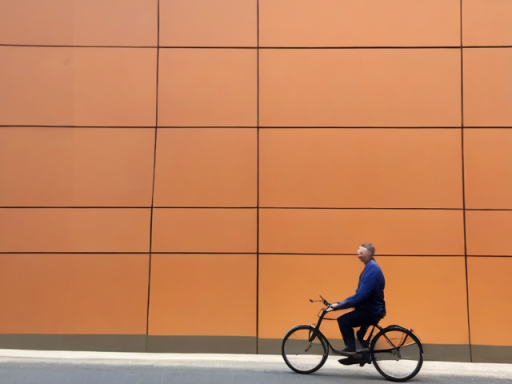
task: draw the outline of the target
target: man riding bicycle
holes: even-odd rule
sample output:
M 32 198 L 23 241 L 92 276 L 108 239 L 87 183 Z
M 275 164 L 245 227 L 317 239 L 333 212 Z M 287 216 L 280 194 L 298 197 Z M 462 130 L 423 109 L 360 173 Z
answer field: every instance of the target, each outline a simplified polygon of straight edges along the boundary
M 364 340 L 364 337 L 370 325 L 378 323 L 386 314 L 384 297 L 385 279 L 381 269 L 374 259 L 375 247 L 370 243 L 365 243 L 360 246 L 357 253 L 359 260 L 365 264 L 365 266 L 359 278 L 359 283 L 355 294 L 340 302 L 331 304 L 327 311 L 333 311 L 351 308 L 355 309 L 341 316 L 337 320 L 346 348 L 340 352 L 344 355 L 354 358 L 357 353 L 356 348 L 354 330 L 355 327 L 361 327 L 357 333 L 357 337 L 363 348 L 368 348 Z M 339 360 L 343 364 L 351 364 L 351 358 Z

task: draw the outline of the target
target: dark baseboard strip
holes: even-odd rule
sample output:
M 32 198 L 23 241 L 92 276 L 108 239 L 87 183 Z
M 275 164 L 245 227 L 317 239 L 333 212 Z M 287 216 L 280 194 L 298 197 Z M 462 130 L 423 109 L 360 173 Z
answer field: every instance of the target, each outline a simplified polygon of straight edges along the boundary
M 512 346 L 494 346 L 476 345 L 472 345 L 472 352 L 473 362 L 490 363 L 503 363 L 512 364 Z
M 471 360 L 470 349 L 469 344 L 463 344 L 461 345 L 457 344 L 453 345 L 431 344 L 424 344 L 424 359 L 427 361 L 435 361 L 458 362 L 470 362 Z
M 216 336 L 161 336 L 131 335 L 66 335 L 44 334 L 0 334 L 0 349 L 60 350 L 79 351 L 124 352 L 157 352 L 180 353 L 218 353 L 251 354 L 256 354 L 256 337 Z
M 256 345 L 257 341 L 256 337 L 230 336 L 148 336 L 148 352 L 192 353 L 219 353 L 242 354 L 256 354 Z

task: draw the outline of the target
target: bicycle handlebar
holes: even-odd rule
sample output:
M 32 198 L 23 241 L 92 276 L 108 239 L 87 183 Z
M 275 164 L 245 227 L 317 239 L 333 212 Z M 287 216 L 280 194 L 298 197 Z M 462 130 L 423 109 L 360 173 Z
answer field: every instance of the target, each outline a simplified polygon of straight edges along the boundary
M 316 302 L 321 302 L 327 307 L 331 305 L 329 302 L 320 295 L 319 295 L 321 299 L 322 300 L 314 300 L 310 299 L 310 301 L 311 303 Z

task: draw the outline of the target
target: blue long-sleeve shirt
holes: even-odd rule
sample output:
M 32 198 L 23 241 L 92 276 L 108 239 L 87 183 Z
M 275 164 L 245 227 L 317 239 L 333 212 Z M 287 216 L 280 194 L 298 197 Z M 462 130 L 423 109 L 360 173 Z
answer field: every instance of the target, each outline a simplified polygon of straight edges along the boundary
M 345 309 L 353 307 L 377 315 L 384 316 L 386 313 L 384 297 L 385 279 L 381 269 L 377 263 L 373 260 L 369 260 L 360 276 L 357 289 L 354 295 L 349 297 L 337 305 L 335 310 Z

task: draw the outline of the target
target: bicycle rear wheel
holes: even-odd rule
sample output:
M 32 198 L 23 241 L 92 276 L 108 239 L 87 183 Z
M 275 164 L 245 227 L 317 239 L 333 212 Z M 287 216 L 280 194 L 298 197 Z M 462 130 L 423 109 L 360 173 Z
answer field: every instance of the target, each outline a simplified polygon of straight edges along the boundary
M 313 340 L 309 340 L 314 329 L 310 326 L 306 325 L 299 325 L 289 330 L 283 339 L 282 348 L 282 355 L 285 362 L 289 368 L 296 372 L 305 374 L 314 372 L 323 366 L 328 356 L 329 350 L 323 335 L 319 334 Z
M 400 327 L 388 327 L 378 333 L 373 340 L 370 348 L 371 358 L 378 372 L 388 380 L 400 382 L 408 380 L 412 378 L 420 371 L 423 361 L 423 349 L 420 341 L 417 336 L 407 329 Z

